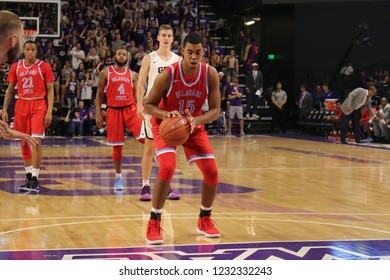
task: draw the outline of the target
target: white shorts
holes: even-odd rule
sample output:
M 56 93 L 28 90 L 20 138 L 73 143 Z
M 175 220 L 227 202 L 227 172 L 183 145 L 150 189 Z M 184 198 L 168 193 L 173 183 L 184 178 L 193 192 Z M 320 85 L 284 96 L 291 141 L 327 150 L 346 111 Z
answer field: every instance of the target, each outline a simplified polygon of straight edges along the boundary
M 142 125 L 140 135 L 141 138 L 145 138 L 153 140 L 152 126 L 151 121 L 152 116 L 147 114 L 145 114 L 145 119 L 142 123 Z

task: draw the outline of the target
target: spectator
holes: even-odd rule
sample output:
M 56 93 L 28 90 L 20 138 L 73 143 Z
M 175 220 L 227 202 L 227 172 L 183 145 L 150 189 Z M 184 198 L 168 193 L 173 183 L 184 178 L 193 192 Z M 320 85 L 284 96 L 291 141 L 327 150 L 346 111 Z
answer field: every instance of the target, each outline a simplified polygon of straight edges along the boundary
M 329 89 L 329 87 L 328 83 L 324 83 L 322 86 L 323 93 L 322 96 L 322 108 L 325 108 L 325 100 L 328 99 L 335 99 L 335 95 L 333 91 Z
M 77 80 L 75 71 L 72 71 L 69 78 L 67 80 L 65 86 L 66 84 L 66 89 L 65 98 L 67 102 L 67 105 L 68 109 L 72 109 L 73 108 L 77 105 L 78 89 L 78 82 Z
M 53 85 L 55 94 L 55 101 L 59 102 L 61 101 L 60 90 L 60 77 L 58 69 L 57 64 L 55 61 L 51 66 L 54 77 L 55 81 L 54 79 Z
M 72 44 L 71 46 L 70 44 L 68 54 L 69 55 L 71 56 L 71 64 L 73 69 L 76 70 L 79 68 L 79 64 L 83 63 L 85 59 L 85 54 L 84 50 L 81 49 L 81 45 L 80 43 L 76 43 L 76 45 L 74 48 Z
M 211 52 L 210 59 L 209 57 L 210 65 L 214 67 L 215 67 L 217 71 L 221 71 L 222 65 L 222 59 L 220 55 L 216 54 L 216 53 L 215 49 L 212 49 Z
M 271 131 L 273 131 L 276 123 L 278 126 L 278 131 L 282 130 L 282 133 L 286 133 L 286 128 L 285 117 L 286 113 L 285 109 L 285 105 L 287 101 L 287 96 L 286 92 L 282 90 L 282 84 L 283 83 L 279 82 L 276 85 L 276 90 L 272 92 L 271 99 L 273 106 L 272 123 L 271 127 Z
M 119 33 L 115 33 L 115 40 L 111 42 L 111 48 L 114 53 L 120 48 L 122 48 L 122 46 L 125 42 L 122 40 L 121 39 L 121 34 Z
M 245 36 L 243 32 L 241 32 L 241 39 L 243 43 L 244 47 L 243 50 L 242 59 L 244 63 L 244 68 L 245 72 L 249 71 L 251 68 L 252 63 L 254 62 L 257 51 L 258 51 L 253 38 L 250 36 Z
M 315 87 L 314 91 L 312 95 L 313 99 L 313 108 L 317 110 L 321 110 L 323 108 L 322 104 L 323 94 L 322 89 L 320 84 L 317 84 Z
M 53 104 L 52 117 L 52 122 L 47 131 L 47 134 L 50 135 L 64 135 L 65 133 L 64 129 L 65 127 L 65 119 L 62 114 L 61 104 L 58 102 L 57 102 Z
M 93 80 L 91 78 L 91 71 L 88 71 L 86 74 L 84 79 L 80 82 L 80 86 L 81 90 L 80 98 L 84 103 L 87 108 L 89 108 L 91 104 L 91 101 L 93 96 L 93 92 L 92 88 L 93 84 Z
M 313 102 L 312 95 L 308 92 L 306 90 L 306 85 L 304 84 L 302 84 L 300 88 L 300 92 L 299 99 L 297 103 L 297 104 L 299 108 L 299 122 L 306 121 L 308 116 L 310 112 L 313 108 Z
M 255 119 L 259 119 L 258 110 L 259 97 L 262 93 L 263 89 L 263 77 L 262 72 L 258 70 L 258 64 L 253 62 L 252 66 L 252 70 L 247 72 L 246 75 L 246 91 L 247 99 L 246 114 L 246 118 L 250 118 L 251 117 Z
M 70 75 L 73 71 L 73 68 L 72 70 L 69 60 L 65 61 L 65 64 L 61 71 L 61 82 L 60 80 L 61 86 L 61 94 L 59 102 L 65 103 L 64 102 L 67 89 L 67 80 L 69 79 Z
M 380 100 L 380 105 L 378 106 L 378 110 L 375 115 L 370 121 L 372 123 L 374 132 L 373 141 L 375 143 L 383 142 L 385 137 L 385 123 L 386 125 L 388 119 L 390 119 L 390 104 L 388 104 L 388 102 L 387 98 L 383 97 Z
M 369 111 L 367 107 L 364 107 L 360 121 L 361 137 L 361 138 L 365 139 L 372 136 L 371 129 L 371 124 L 370 120 L 374 117 L 371 116 Z M 377 114 L 377 110 L 376 109 L 372 107 L 372 111 Z M 385 121 L 384 119 L 383 126 L 385 126 L 386 119 Z
M 235 50 L 231 50 L 229 55 L 226 55 L 223 60 L 224 65 L 225 63 L 226 69 L 226 75 L 231 77 L 233 80 L 236 79 L 237 75 L 239 72 L 238 67 L 239 69 L 239 62 L 237 58 L 235 56 Z
M 244 122 L 243 115 L 242 98 L 243 92 L 242 88 L 239 87 L 239 83 L 238 79 L 235 79 L 233 85 L 229 90 L 228 94 L 228 98 L 230 102 L 229 112 L 228 129 L 228 130 L 231 135 L 232 131 L 232 122 L 236 115 L 239 122 L 240 130 L 240 134 L 241 136 L 245 135 L 244 130 Z
M 341 103 L 340 101 L 336 101 L 334 113 L 333 115 L 326 116 L 326 120 L 332 124 L 333 136 L 338 137 L 340 136 L 340 123 L 342 115 L 341 107 Z
M 207 37 L 209 34 L 209 24 L 210 20 L 209 19 L 206 15 L 204 10 L 201 10 L 199 13 L 199 14 L 196 19 L 196 23 L 200 30 L 204 29 Z

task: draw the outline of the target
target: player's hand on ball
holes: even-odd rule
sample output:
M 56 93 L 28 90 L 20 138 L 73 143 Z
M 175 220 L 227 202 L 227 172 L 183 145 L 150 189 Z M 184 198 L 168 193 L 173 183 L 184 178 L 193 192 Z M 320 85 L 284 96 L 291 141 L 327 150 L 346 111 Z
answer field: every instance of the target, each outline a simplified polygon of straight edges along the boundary
M 172 111 L 167 112 L 167 113 L 164 117 L 163 119 L 175 117 L 173 116 L 181 116 L 179 112 L 176 110 Z
M 194 130 L 197 125 L 196 119 L 192 116 L 188 108 L 187 110 L 186 108 L 185 112 L 187 115 L 187 120 L 190 125 L 191 129 L 190 133 L 192 134 Z

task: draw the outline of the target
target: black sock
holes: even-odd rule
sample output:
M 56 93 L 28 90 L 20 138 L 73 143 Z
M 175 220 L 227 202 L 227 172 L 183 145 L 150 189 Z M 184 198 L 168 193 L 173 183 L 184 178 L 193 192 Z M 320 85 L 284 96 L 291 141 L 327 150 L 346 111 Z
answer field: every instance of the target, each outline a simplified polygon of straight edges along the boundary
M 200 213 L 199 215 L 201 219 L 203 217 L 206 216 L 210 216 L 211 214 L 211 210 L 202 210 L 201 208 Z
M 161 221 L 161 213 L 156 213 L 152 211 L 151 210 L 151 214 L 150 219 L 158 220 Z

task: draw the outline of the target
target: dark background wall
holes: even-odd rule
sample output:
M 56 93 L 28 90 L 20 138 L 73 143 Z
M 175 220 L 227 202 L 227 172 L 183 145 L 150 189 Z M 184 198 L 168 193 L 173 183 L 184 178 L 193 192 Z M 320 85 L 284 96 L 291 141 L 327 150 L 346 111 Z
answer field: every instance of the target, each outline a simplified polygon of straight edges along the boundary
M 331 80 L 334 72 L 339 70 L 338 65 L 345 55 L 351 44 L 359 24 L 366 22 L 369 28 L 372 46 L 368 47 L 360 47 L 354 44 L 347 58 L 353 62 L 354 69 L 358 70 L 363 68 L 372 71 L 379 69 L 388 69 L 390 64 L 390 53 L 390 38 L 389 33 L 390 19 L 389 15 L 390 7 L 390 2 L 371 2 L 349 3 L 343 3 L 299 4 L 295 4 L 295 82 L 323 82 Z M 338 86 L 337 81 L 333 87 Z
M 215 1 L 210 1 L 214 3 L 221 2 L 220 7 L 225 15 L 235 15 L 235 19 L 241 20 L 241 26 L 235 22 L 235 31 L 232 37 L 237 39 L 237 33 L 241 28 L 254 37 L 261 51 L 260 60 L 260 68 L 263 70 L 267 85 L 271 85 L 278 80 L 285 82 L 285 88 L 290 98 L 289 103 L 293 104 L 301 83 L 331 82 L 333 75 L 338 72 L 339 63 L 345 58 L 352 61 L 355 70 L 365 69 L 371 71 L 390 68 L 390 34 L 389 30 L 390 22 L 390 1 L 381 0 L 375 1 L 358 1 L 346 0 L 342 1 L 328 0 L 319 1 L 307 0 L 267 0 L 257 1 L 253 0 L 231 1 Z M 354 45 L 346 58 L 345 55 L 351 44 L 358 25 L 366 22 L 369 28 L 372 47 L 359 47 Z M 251 16 L 260 16 L 261 20 L 253 26 L 247 28 L 243 26 L 243 20 Z M 278 58 L 273 61 L 266 60 L 268 53 L 274 53 Z M 333 86 L 337 89 L 339 85 L 336 80 Z

